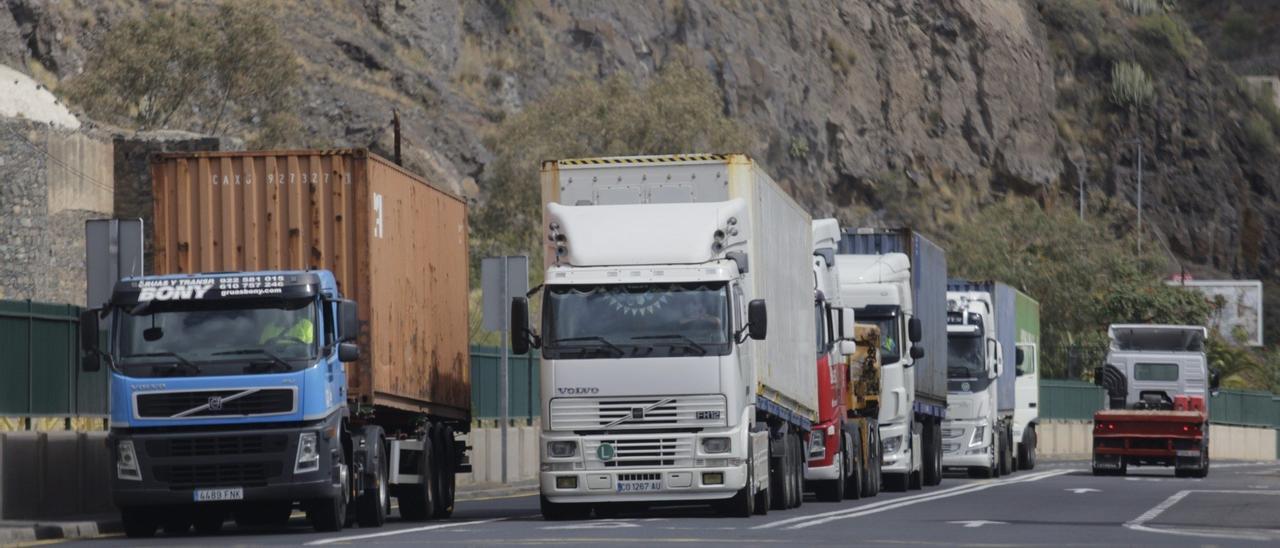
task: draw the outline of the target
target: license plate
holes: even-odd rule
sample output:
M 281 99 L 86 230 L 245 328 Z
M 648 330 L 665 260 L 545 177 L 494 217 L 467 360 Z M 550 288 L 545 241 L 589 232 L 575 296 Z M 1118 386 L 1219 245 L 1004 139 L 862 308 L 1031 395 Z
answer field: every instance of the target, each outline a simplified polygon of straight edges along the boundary
M 1201 453 L 1199 450 L 1176 450 L 1176 457 L 1200 457 Z
M 195 502 L 227 501 L 236 500 L 242 500 L 244 497 L 243 488 L 238 487 L 233 488 L 203 489 L 194 491 L 193 498 Z
M 619 481 L 616 488 L 618 493 L 644 492 L 657 491 L 661 490 L 662 483 L 661 480 L 644 480 L 642 481 Z

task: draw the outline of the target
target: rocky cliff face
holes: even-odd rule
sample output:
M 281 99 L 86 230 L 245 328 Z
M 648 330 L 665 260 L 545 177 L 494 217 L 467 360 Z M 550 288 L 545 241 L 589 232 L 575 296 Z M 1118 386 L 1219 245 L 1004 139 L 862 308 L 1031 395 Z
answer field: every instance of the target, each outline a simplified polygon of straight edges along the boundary
M 1244 129 L 1252 110 L 1231 73 L 1195 42 L 1173 60 L 1139 28 L 1143 23 L 1111 1 L 878 0 L 831 2 L 666 1 L 662 2 L 366 0 L 362 2 L 306 3 L 280 10 L 280 24 L 301 57 L 305 76 L 296 86 L 305 125 L 298 144 L 371 146 L 389 152 L 391 110 L 399 110 L 404 123 L 408 164 L 478 199 L 489 154 L 484 138 L 503 118 L 564 81 L 626 73 L 644 79 L 672 55 L 688 55 L 714 75 L 726 111 L 752 130 L 753 153 L 816 215 L 837 215 L 848 221 L 911 221 L 940 233 L 967 212 L 1006 193 L 1033 195 L 1068 208 L 1079 180 L 1132 201 L 1132 137 L 1144 137 L 1147 215 L 1182 258 L 1239 276 L 1272 276 L 1280 251 L 1274 240 L 1280 216 L 1276 203 L 1280 174 L 1275 151 L 1253 148 Z M 86 45 L 115 22 L 161 2 L 59 2 L 7 0 L 0 14 L 0 61 L 25 68 L 52 86 L 83 69 Z M 1152 111 L 1127 114 L 1107 102 L 1111 65 L 1121 59 L 1149 64 L 1157 90 Z

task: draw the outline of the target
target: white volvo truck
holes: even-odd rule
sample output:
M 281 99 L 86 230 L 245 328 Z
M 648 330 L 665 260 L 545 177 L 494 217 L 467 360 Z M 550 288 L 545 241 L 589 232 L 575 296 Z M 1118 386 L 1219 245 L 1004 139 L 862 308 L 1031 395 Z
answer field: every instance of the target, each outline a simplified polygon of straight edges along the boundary
M 528 325 L 528 302 L 518 297 L 512 304 L 512 343 L 516 353 L 541 348 L 541 510 L 546 519 L 567 519 L 614 512 L 620 504 L 711 503 L 730 515 L 743 516 L 801 504 L 808 438 L 817 410 L 811 228 L 809 215 L 747 156 L 707 154 L 549 161 L 542 166 L 543 221 L 546 265 L 539 328 Z

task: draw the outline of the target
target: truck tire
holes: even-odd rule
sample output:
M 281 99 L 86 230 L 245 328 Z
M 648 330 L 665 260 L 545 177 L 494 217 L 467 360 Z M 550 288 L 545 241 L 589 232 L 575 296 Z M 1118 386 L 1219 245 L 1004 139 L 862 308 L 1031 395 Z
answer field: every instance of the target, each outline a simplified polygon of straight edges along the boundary
M 156 521 L 152 510 L 144 508 L 140 508 L 126 507 L 121 509 L 121 520 L 124 531 L 128 538 L 149 538 L 154 536 L 158 525 Z
M 873 421 L 868 428 L 868 440 L 867 455 L 868 461 L 864 467 L 866 474 L 863 484 L 863 497 L 873 497 L 880 492 L 882 483 L 881 470 L 882 459 L 877 425 Z
M 791 437 L 791 451 L 796 453 L 791 461 L 795 468 L 791 473 L 791 479 L 792 483 L 791 492 L 795 494 L 794 504 L 792 504 L 791 508 L 799 508 L 804 502 L 804 467 L 809 465 L 809 452 L 804 445 L 804 438 L 800 438 L 800 431 L 796 431 Z
M 940 484 L 942 480 L 942 467 L 941 463 L 942 455 L 942 441 L 940 424 L 935 421 L 930 421 L 930 426 L 927 431 L 929 441 L 925 443 L 926 456 L 928 459 L 924 469 L 925 473 L 924 482 L 924 486 L 935 486 Z
M 591 506 L 587 504 L 557 503 L 550 502 L 545 496 L 540 495 L 540 510 L 545 520 L 550 521 L 577 520 L 586 519 L 589 515 L 591 510 Z
M 770 455 L 769 459 L 770 465 L 770 488 L 771 510 L 785 510 L 789 501 L 790 482 L 789 480 L 790 474 L 789 470 L 790 458 L 788 438 L 785 434 L 774 440 L 770 435 Z
M 851 435 L 845 437 L 842 444 L 845 466 L 844 475 L 841 481 L 845 483 L 842 496 L 843 499 L 856 500 L 862 497 L 865 477 L 862 454 L 863 445 L 858 432 L 854 431 Z
M 307 516 L 313 527 L 318 532 L 334 532 L 341 531 L 346 524 L 348 500 L 348 493 L 350 493 L 350 478 L 344 450 L 340 450 L 336 453 L 340 479 L 340 486 L 339 493 L 328 499 L 320 499 L 312 501 L 307 510 Z
M 1018 461 L 1022 470 L 1030 470 L 1034 469 L 1036 462 L 1037 438 L 1034 426 L 1029 426 L 1024 435 L 1024 442 L 1018 446 L 1020 452 Z
M 432 461 L 434 445 L 429 437 L 424 437 L 423 442 L 424 446 L 419 458 L 418 467 L 419 483 L 403 486 L 398 494 L 399 505 L 402 518 L 413 521 L 423 521 L 431 518 L 435 515 L 436 496 L 434 467 Z
M 1001 439 L 1000 451 L 999 472 L 1002 477 L 1013 473 L 1012 452 L 1011 443 L 1011 437 L 1006 430 L 1002 430 L 1000 435 Z
M 437 474 L 436 483 L 436 502 L 434 516 L 437 520 L 450 518 L 454 510 L 456 491 L 456 455 L 454 449 L 454 432 L 452 427 L 442 423 L 435 428 L 436 435 L 433 439 Z
M 908 487 L 911 490 L 919 490 L 923 488 L 923 481 L 924 471 L 920 470 L 910 474 L 908 476 L 910 483 Z
M 362 528 L 382 527 L 390 510 L 390 499 L 388 479 L 388 468 L 389 460 L 386 453 L 386 441 L 382 427 L 371 425 L 363 428 L 362 436 L 366 446 L 365 452 L 366 478 L 364 478 L 365 491 L 356 502 L 357 521 Z

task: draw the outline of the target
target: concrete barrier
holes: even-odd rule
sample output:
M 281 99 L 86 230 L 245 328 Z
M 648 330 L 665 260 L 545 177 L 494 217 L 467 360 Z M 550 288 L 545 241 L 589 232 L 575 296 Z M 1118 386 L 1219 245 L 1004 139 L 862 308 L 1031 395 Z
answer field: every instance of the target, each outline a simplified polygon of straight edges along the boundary
M 458 480 L 460 485 L 491 483 L 501 483 L 502 478 L 501 459 L 501 430 L 494 421 L 481 421 L 473 424 L 468 440 L 471 450 L 472 474 L 459 476 Z M 540 466 L 539 444 L 540 419 L 533 419 L 532 425 L 521 419 L 508 427 L 508 483 L 537 479 Z
M 48 519 L 115 512 L 110 495 L 110 458 L 105 432 L 0 432 L 0 519 L 15 520 Z
M 1234 426 L 1211 423 L 1209 432 L 1210 444 L 1210 458 L 1218 460 L 1277 460 L 1277 431 L 1273 428 Z M 1088 458 L 1092 453 L 1092 420 L 1045 420 L 1040 422 L 1038 456 L 1042 458 Z

